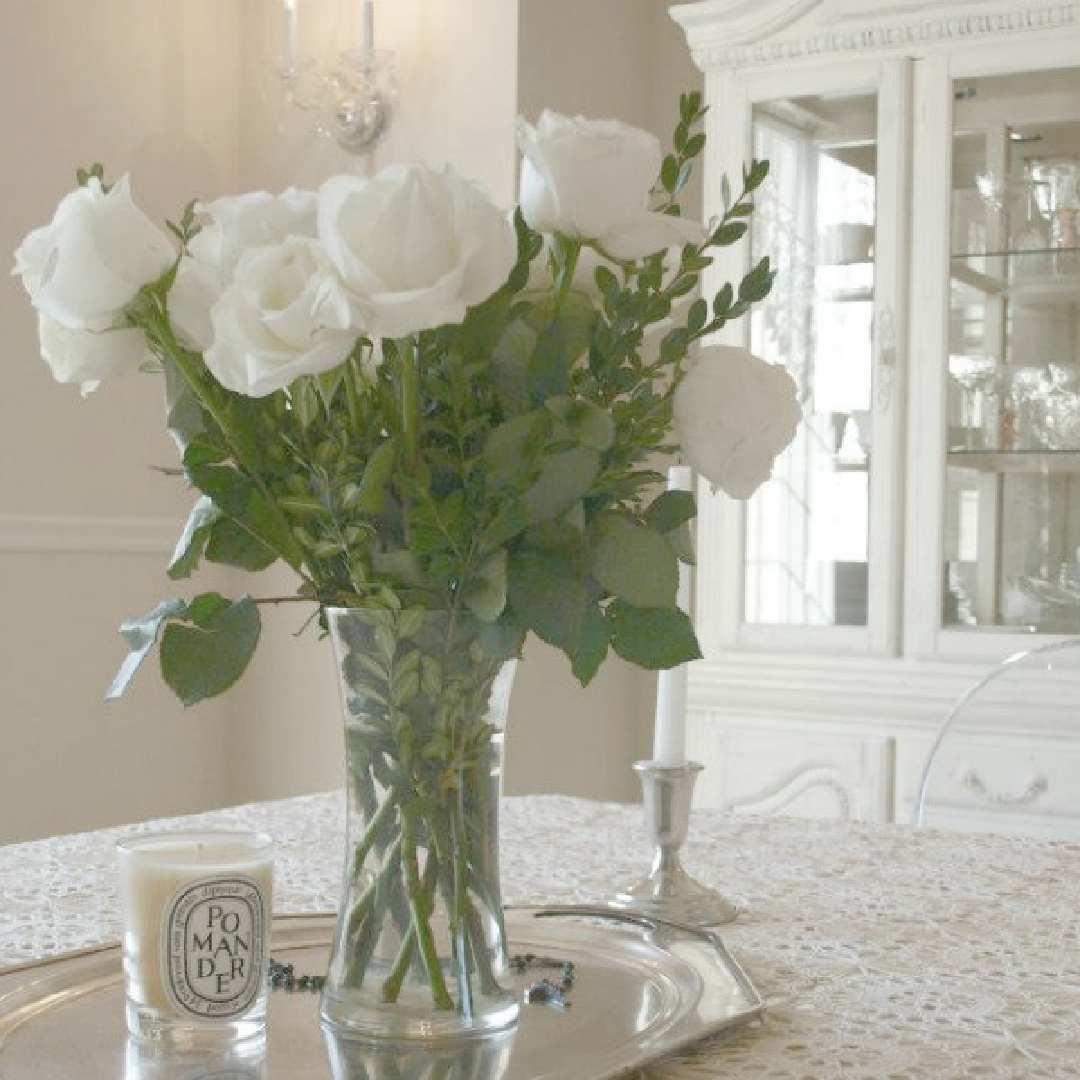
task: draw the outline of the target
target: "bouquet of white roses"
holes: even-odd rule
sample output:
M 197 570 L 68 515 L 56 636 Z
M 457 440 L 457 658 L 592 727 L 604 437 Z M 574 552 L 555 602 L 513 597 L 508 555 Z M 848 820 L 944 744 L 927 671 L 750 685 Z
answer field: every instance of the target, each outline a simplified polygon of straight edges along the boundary
M 668 156 L 652 136 L 621 124 L 543 115 L 537 125 L 520 124 L 521 204 L 509 215 L 451 170 L 395 165 L 369 178 L 340 174 L 313 191 L 243 194 L 191 206 L 164 231 L 134 204 L 126 177 L 108 185 L 99 166 L 83 174 L 48 226 L 32 232 L 17 251 L 15 267 L 39 314 L 42 353 L 58 380 L 92 388 L 127 371 L 152 370 L 162 374 L 168 426 L 181 451 L 183 477 L 199 493 L 167 573 L 186 579 L 203 559 L 256 572 L 280 560 L 296 571 L 297 599 L 322 609 L 385 600 L 410 608 L 468 611 L 480 620 L 483 646 L 492 657 L 515 655 L 530 631 L 564 651 L 584 684 L 610 651 L 647 668 L 670 667 L 699 655 L 690 620 L 676 605 L 678 567 L 694 505 L 690 493 L 662 490 L 659 456 L 681 452 L 698 471 L 740 498 L 768 476 L 774 457 L 791 439 L 800 415 L 787 373 L 740 350 L 700 344 L 769 291 L 772 276 L 767 259 L 708 299 L 697 294 L 712 249 L 739 241 L 767 166 L 754 162 L 721 218 L 707 228 L 683 219 L 676 200 L 702 147 L 700 98 L 687 95 Z M 158 643 L 164 679 L 186 704 L 222 692 L 241 675 L 259 641 L 259 599 L 210 593 L 168 601 L 122 629 L 132 649 L 110 692 L 120 693 L 138 664 Z

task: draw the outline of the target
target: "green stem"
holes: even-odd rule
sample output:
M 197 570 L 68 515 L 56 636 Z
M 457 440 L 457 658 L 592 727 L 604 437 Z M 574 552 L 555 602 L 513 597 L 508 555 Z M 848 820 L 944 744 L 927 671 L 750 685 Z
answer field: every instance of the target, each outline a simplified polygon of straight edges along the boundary
M 216 425 L 218 430 L 237 466 L 257 488 L 275 517 L 284 536 L 292 537 L 292 528 L 265 481 L 258 462 L 251 460 L 248 449 L 237 437 L 232 411 L 224 391 L 215 383 L 208 380 L 200 357 L 184 349 L 176 339 L 169 324 L 166 312 L 163 310 L 143 326 L 144 331 L 176 365 L 185 381 Z M 286 550 L 276 545 L 272 545 L 278 556 L 306 580 L 300 549 Z M 255 534 L 262 542 L 267 543 L 265 536 Z M 244 527 L 248 523 L 238 522 Z
M 562 270 L 562 278 L 559 283 L 555 298 L 554 314 L 558 315 L 562 308 L 571 289 L 582 245 L 580 241 L 560 237 L 565 249 L 565 257 Z
M 454 1002 L 448 990 L 438 957 L 436 945 L 430 923 L 431 907 L 430 902 L 425 903 L 421 890 L 421 882 L 417 859 L 417 847 L 411 814 L 402 812 L 402 825 L 403 860 L 408 898 L 413 925 L 417 933 L 417 944 L 422 962 L 431 986 L 434 1004 L 437 1009 L 453 1010 Z M 428 850 L 428 860 L 437 860 L 434 850 Z
M 383 1000 L 391 1003 L 397 1001 L 406 974 L 416 952 L 418 936 L 416 923 L 410 923 L 405 933 L 393 967 L 383 985 Z M 424 896 L 424 904 L 429 912 L 432 908 L 437 877 L 437 860 L 429 859 L 425 868 L 421 883 Z
M 358 985 L 362 983 L 380 934 L 385 911 L 393 907 L 394 883 L 402 873 L 400 842 L 400 837 L 389 846 L 380 872 L 372 881 L 350 911 L 344 938 L 351 943 L 349 951 L 350 961 L 344 979 L 345 985 Z
M 420 462 L 421 428 L 421 402 L 418 363 L 418 344 L 411 339 L 405 339 L 400 342 L 399 362 L 398 369 L 402 434 L 405 446 L 404 464 L 413 473 Z

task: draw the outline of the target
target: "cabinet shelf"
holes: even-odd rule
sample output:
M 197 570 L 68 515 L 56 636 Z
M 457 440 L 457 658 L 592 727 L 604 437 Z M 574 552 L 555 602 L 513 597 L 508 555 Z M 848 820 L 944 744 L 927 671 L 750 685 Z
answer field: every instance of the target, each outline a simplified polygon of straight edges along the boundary
M 986 296 L 999 296 L 1029 306 L 1080 305 L 1080 248 L 1010 251 L 974 254 L 954 254 L 951 259 L 951 275 L 954 281 L 969 287 Z
M 1024 474 L 1061 473 L 1065 474 L 1080 473 L 1080 451 L 1038 451 L 991 452 L 983 451 L 950 451 L 947 456 L 947 466 L 954 468 L 962 468 L 987 473 L 1007 473 Z

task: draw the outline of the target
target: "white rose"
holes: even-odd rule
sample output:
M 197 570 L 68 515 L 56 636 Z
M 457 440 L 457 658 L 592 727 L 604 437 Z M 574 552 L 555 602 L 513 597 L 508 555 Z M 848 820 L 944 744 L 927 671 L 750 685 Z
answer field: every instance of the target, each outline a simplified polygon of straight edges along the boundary
M 504 284 L 516 260 L 516 238 L 511 220 L 472 185 L 449 168 L 438 171 L 420 165 L 391 166 L 370 179 L 347 174 L 328 179 L 319 191 L 318 236 L 353 298 L 357 319 L 371 336 L 393 338 L 463 320 L 467 307 L 483 301 Z
M 180 343 L 188 349 L 202 353 L 209 347 L 213 339 L 210 311 L 225 287 L 216 269 L 191 258 L 182 257 L 177 268 L 177 272 L 167 298 L 169 322 Z
M 136 371 L 145 364 L 153 363 L 154 359 L 148 348 L 141 330 L 129 329 L 98 331 L 70 329 L 39 313 L 39 338 L 42 358 L 46 361 L 55 379 L 61 383 L 78 383 L 84 396 L 94 390 L 102 381 Z
M 237 264 L 243 254 L 255 248 L 279 244 L 290 236 L 314 237 L 316 198 L 314 192 L 290 189 L 280 195 L 258 192 L 222 197 L 198 206 L 198 211 L 209 219 L 188 245 L 188 254 L 181 258 L 168 301 L 170 321 L 180 343 L 201 353 L 208 349 L 213 337 L 210 319 L 210 309 L 230 283 Z
M 277 244 L 290 235 L 314 237 L 316 218 L 316 193 L 297 189 L 289 189 L 278 196 L 263 191 L 223 197 L 198 205 L 198 211 L 210 219 L 188 245 L 192 259 L 209 266 L 219 268 L 227 279 L 242 255 L 253 247 Z
M 70 329 L 104 331 L 116 324 L 122 311 L 143 286 L 157 279 L 175 259 L 175 250 L 166 235 L 133 203 L 126 175 L 106 192 L 97 177 L 63 198 L 50 224 L 31 232 L 16 251 L 14 273 L 20 277 L 35 307 L 50 320 Z
M 658 178 L 662 159 L 659 141 L 651 133 L 616 121 L 594 121 L 579 117 L 571 119 L 545 109 L 535 127 L 518 120 L 518 145 L 523 155 L 519 197 L 522 213 L 530 228 L 596 242 L 603 250 L 618 259 L 637 259 L 680 243 L 701 241 L 705 231 L 700 224 L 649 210 L 650 193 Z
M 721 345 L 702 348 L 692 362 L 674 397 L 674 417 L 676 436 L 691 467 L 733 498 L 746 499 L 770 476 L 775 459 L 793 439 L 802 416 L 795 382 L 782 366 L 767 363 L 743 348 Z
M 358 331 L 349 328 L 349 303 L 316 241 L 292 236 L 279 245 L 255 248 L 240 258 L 231 284 L 210 310 L 213 339 L 204 356 L 207 367 L 225 388 L 253 397 L 263 397 L 285 387 L 302 375 L 329 371 L 343 362 L 356 342 Z

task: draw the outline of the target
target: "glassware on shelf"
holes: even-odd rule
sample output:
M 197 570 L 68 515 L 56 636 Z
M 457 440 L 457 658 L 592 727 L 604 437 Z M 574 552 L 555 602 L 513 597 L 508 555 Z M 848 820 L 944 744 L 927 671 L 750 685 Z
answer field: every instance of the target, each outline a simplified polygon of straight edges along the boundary
M 1080 451 L 1080 372 L 1074 366 L 1051 362 L 1046 366 L 1046 444 L 1048 449 L 1056 451 Z
M 997 362 L 993 355 L 954 354 L 949 356 L 949 375 L 961 389 L 961 428 L 963 435 L 963 443 L 949 448 L 972 452 L 983 451 L 996 448 L 998 440 L 995 423 L 990 415 L 992 401 L 996 394 Z
M 963 188 L 952 191 L 951 230 L 951 255 L 972 261 L 987 253 L 990 235 L 994 230 L 987 225 L 992 210 L 977 189 Z
M 1006 410 L 1010 419 L 1009 436 L 1002 448 L 1008 451 L 1029 451 L 1045 449 L 1047 444 L 1046 433 L 1046 398 L 1047 386 L 1046 371 L 1044 367 L 1027 366 L 1014 369 L 1010 375 L 1006 394 Z
M 976 189 L 989 211 L 999 215 L 1004 213 L 1006 205 L 1006 184 L 1004 175 L 995 169 L 987 169 L 975 174 L 975 181 Z
M 1050 226 L 1048 218 L 1040 208 L 1047 202 L 1048 197 L 1043 190 L 1048 186 L 1046 181 L 1038 181 L 1031 177 L 1022 184 L 1014 202 L 1014 211 L 1010 218 L 1008 245 L 1011 251 L 1022 257 L 1012 260 L 1014 276 L 1037 277 L 1050 274 L 1052 266 L 1048 250 L 1050 246 Z
M 1064 273 L 1073 271 L 1074 250 L 1080 242 L 1078 234 L 1078 213 L 1080 206 L 1080 162 L 1073 158 L 1031 159 L 1027 162 L 1027 170 L 1040 211 L 1049 223 L 1048 239 L 1050 248 L 1059 253 L 1053 256 L 1053 272 Z

